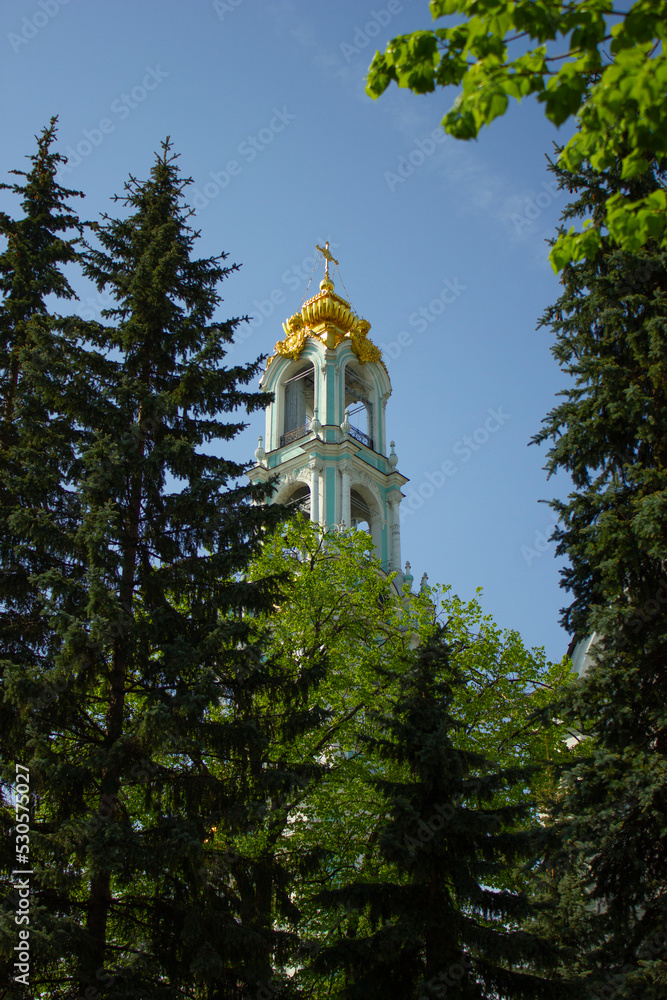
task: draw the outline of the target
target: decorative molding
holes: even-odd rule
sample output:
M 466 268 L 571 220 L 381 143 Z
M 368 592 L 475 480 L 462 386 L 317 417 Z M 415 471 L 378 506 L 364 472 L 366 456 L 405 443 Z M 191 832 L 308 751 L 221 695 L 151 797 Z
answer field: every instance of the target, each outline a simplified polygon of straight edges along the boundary
M 384 527 L 383 508 L 383 502 L 378 485 L 368 474 L 354 470 L 351 476 L 350 486 L 350 490 L 353 490 L 355 486 L 363 486 L 367 488 L 371 494 L 378 508 L 378 516 L 382 521 Z
M 307 478 L 307 470 L 303 467 L 299 467 L 288 471 L 281 476 L 279 482 L 281 489 L 282 486 L 292 484 L 300 480 L 304 482 L 304 485 L 308 485 Z

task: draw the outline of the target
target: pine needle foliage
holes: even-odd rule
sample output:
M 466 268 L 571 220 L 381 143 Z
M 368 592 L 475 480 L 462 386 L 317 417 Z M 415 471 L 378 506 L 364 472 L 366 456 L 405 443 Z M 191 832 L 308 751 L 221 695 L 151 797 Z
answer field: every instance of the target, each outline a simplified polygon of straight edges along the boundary
M 71 612 L 72 585 L 83 573 L 74 538 L 80 516 L 80 503 L 70 486 L 76 458 L 77 429 L 68 417 L 64 403 L 80 360 L 66 321 L 51 313 L 55 304 L 75 297 L 64 270 L 78 260 L 83 225 L 69 202 L 80 193 L 60 187 L 56 177 L 62 158 L 54 149 L 57 121 L 54 117 L 37 138 L 29 169 L 11 171 L 19 179 L 0 185 L 0 189 L 19 197 L 21 214 L 17 219 L 0 212 L 0 235 L 5 245 L 0 257 L 0 650 L 0 754 L 3 762 L 2 825 L 8 835 L 14 820 L 11 796 L 15 762 L 26 763 L 26 731 L 32 703 L 41 695 L 49 705 L 53 692 L 36 680 L 49 670 L 58 644 L 50 619 Z M 3 915 L 1 932 L 9 954 L 17 939 L 10 899 L 10 916 Z M 17 866 L 12 836 L 2 837 L 2 868 L 9 872 Z
M 251 630 L 252 616 L 274 601 L 274 580 L 243 580 L 248 562 L 284 513 L 263 503 L 272 487 L 242 483 L 245 466 L 223 457 L 224 445 L 246 426 L 240 414 L 265 406 L 265 396 L 248 388 L 260 364 L 225 366 L 225 356 L 240 320 L 218 321 L 219 284 L 237 268 L 220 257 L 196 259 L 193 254 L 198 235 L 190 226 L 183 179 L 167 139 L 146 181 L 131 177 L 120 200 L 122 217 L 104 216 L 81 252 L 84 273 L 113 300 L 101 324 L 71 320 L 66 329 L 43 317 L 55 344 L 77 345 L 61 397 L 42 395 L 42 422 L 17 409 L 14 459 L 36 472 L 35 456 L 42 451 L 54 492 L 71 499 L 30 514 L 45 530 L 29 545 L 13 544 L 11 558 L 40 599 L 40 628 L 5 662 L 5 709 L 22 722 L 21 760 L 30 770 L 32 792 L 32 993 L 37 998 L 213 998 L 242 995 L 248 984 L 271 974 L 271 932 L 246 913 L 228 890 L 227 863 L 209 835 L 214 827 L 245 828 L 253 807 L 250 775 L 267 739 L 253 711 L 253 699 L 284 691 L 284 678 L 266 662 Z M 71 429 L 51 472 L 55 443 L 50 428 Z M 14 509 L 6 518 L 14 527 L 24 514 Z M 11 897 L 4 917 L 11 926 Z
M 573 598 L 563 613 L 563 623 L 578 638 L 593 636 L 592 661 L 557 713 L 585 738 L 580 744 L 582 762 L 566 778 L 554 815 L 567 885 L 580 884 L 588 933 L 579 943 L 579 961 L 589 974 L 591 997 L 609 989 L 627 997 L 663 997 L 667 986 L 665 923 L 667 918 L 667 711 L 667 253 L 653 240 L 634 253 L 615 247 L 601 227 L 604 200 L 618 192 L 635 199 L 666 188 L 666 163 L 653 160 L 639 177 L 625 179 L 619 163 L 600 174 L 584 163 L 574 174 L 553 167 L 561 185 L 575 197 L 564 214 L 564 221 L 590 215 L 601 234 L 601 249 L 591 258 L 568 264 L 562 272 L 563 293 L 542 319 L 555 333 L 554 355 L 571 380 L 535 441 L 549 441 L 548 471 L 566 470 L 574 486 L 568 499 L 551 503 L 561 521 L 555 533 L 559 553 L 570 559 L 561 582 Z
M 409 667 L 402 675 L 391 713 L 377 719 L 384 733 L 367 741 L 384 764 L 373 782 L 385 796 L 386 814 L 376 831 L 378 850 L 384 862 L 386 878 L 376 881 L 359 879 L 342 888 L 322 893 L 323 903 L 340 908 L 340 937 L 315 958 L 315 967 L 330 976 L 335 995 L 355 1000 L 362 997 L 403 1000 L 445 996 L 461 1000 L 503 997 L 553 997 L 561 995 L 561 984 L 542 975 L 555 961 L 555 952 L 538 937 L 519 929 L 531 909 L 524 894 L 513 889 L 489 888 L 504 881 L 510 869 L 531 864 L 538 855 L 538 835 L 519 827 L 531 808 L 529 800 L 500 805 L 497 798 L 509 787 L 529 781 L 529 769 L 497 769 L 483 754 L 456 746 L 455 733 L 462 724 L 453 713 L 457 687 L 464 679 L 452 666 L 444 630 L 439 630 L 413 654 Z

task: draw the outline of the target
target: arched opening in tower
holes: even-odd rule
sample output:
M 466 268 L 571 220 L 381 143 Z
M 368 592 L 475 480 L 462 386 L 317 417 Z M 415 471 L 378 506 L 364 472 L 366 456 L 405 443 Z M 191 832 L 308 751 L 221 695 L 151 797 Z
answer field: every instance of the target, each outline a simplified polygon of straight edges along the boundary
M 372 532 L 372 522 L 373 514 L 371 508 L 358 491 L 353 489 L 350 493 L 350 509 L 352 526 L 358 529 L 367 531 L 370 535 Z
M 299 510 L 306 515 L 310 515 L 310 490 L 308 486 L 303 484 L 298 484 L 293 491 L 289 494 L 287 498 L 282 500 L 283 505 L 295 508 Z
M 345 369 L 345 407 L 349 412 L 349 418 L 351 426 L 351 436 L 373 449 L 373 416 L 371 398 L 371 388 L 364 378 L 359 368 L 353 364 L 348 364 Z
M 309 431 L 314 405 L 314 370 L 313 363 L 309 362 L 300 366 L 283 384 L 284 398 L 284 412 L 283 433 L 281 437 L 281 446 L 306 435 Z

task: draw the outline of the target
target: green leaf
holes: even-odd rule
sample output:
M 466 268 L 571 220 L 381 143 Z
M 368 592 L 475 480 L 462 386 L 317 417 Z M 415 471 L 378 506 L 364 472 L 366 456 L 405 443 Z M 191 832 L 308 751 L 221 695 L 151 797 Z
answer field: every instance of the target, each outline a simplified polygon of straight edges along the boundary
M 376 52 L 368 72 L 366 88 L 366 93 L 374 99 L 377 99 L 386 89 L 392 81 L 396 81 L 396 75 L 393 66 L 388 65 L 385 55 L 378 52 Z
M 572 226 L 567 234 L 561 234 L 553 245 L 549 257 L 553 270 L 557 273 L 571 262 L 594 256 L 599 250 L 601 246 L 601 238 L 598 229 L 590 226 L 591 219 L 586 222 L 587 228 L 580 232 L 576 232 Z
M 645 155 L 637 151 L 635 151 L 623 159 L 622 163 L 621 178 L 626 179 L 633 178 L 645 173 L 650 165 Z
M 480 104 L 485 124 L 488 125 L 496 118 L 502 116 L 506 111 L 508 104 L 508 95 L 498 88 L 493 88 L 490 93 L 485 93 L 480 99 Z
M 473 139 L 477 137 L 480 125 L 477 118 L 473 112 L 463 105 L 462 99 L 458 99 L 454 104 L 451 110 L 446 114 L 441 123 L 446 132 L 456 138 L 463 139 Z
M 645 197 L 633 202 L 628 199 L 619 192 L 610 197 L 607 203 L 607 223 L 611 237 L 617 243 L 633 252 L 637 251 L 651 239 L 667 242 L 666 236 L 667 228 L 667 193 L 663 190 L 655 190 Z
M 430 11 L 434 20 L 440 17 L 452 15 L 463 11 L 467 4 L 468 0 L 430 0 Z
M 545 104 L 547 117 L 556 125 L 560 125 L 577 112 L 581 106 L 584 94 L 588 86 L 587 79 L 582 75 L 580 63 L 576 60 L 564 64 L 556 75 L 552 76 L 548 81 L 546 90 L 538 96 L 538 100 Z
M 407 36 L 399 36 L 393 39 L 387 47 L 384 58 L 388 68 L 393 68 L 394 78 L 400 87 L 406 87 L 417 93 L 425 93 L 435 90 L 435 70 L 440 59 L 436 37 L 432 31 L 420 31 Z

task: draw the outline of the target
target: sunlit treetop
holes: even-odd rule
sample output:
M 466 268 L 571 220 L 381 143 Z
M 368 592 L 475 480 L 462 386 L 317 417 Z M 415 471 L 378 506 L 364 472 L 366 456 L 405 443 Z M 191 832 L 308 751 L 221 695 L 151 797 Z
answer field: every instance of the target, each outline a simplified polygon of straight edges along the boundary
M 627 188 L 607 198 L 604 226 L 612 239 L 631 252 L 653 239 L 667 246 L 667 192 L 655 169 L 667 155 L 667 59 L 663 48 L 667 29 L 667 6 L 663 0 L 638 0 L 634 3 L 608 0 L 430 0 L 433 20 L 449 18 L 452 24 L 393 38 L 383 53 L 376 53 L 369 70 L 366 90 L 374 99 L 381 95 L 392 81 L 417 93 L 433 92 L 437 87 L 457 86 L 461 90 L 441 122 L 448 134 L 461 139 L 476 138 L 481 128 L 505 113 L 510 100 L 536 95 L 550 121 L 559 126 L 574 118 L 578 128 L 559 156 L 561 165 L 573 172 L 585 161 L 601 172 L 620 161 Z M 600 226 L 587 221 L 581 232 L 562 233 L 552 250 L 551 261 L 557 271 L 569 260 L 591 255 L 600 245 Z

